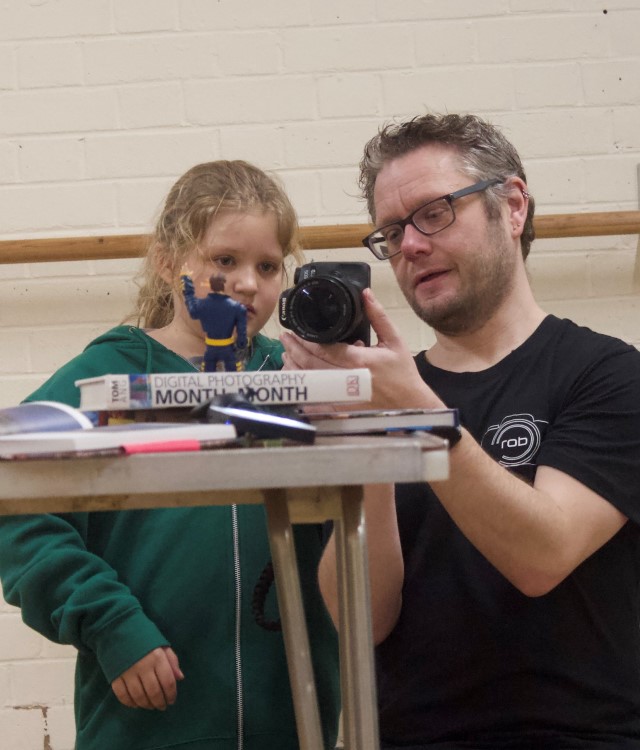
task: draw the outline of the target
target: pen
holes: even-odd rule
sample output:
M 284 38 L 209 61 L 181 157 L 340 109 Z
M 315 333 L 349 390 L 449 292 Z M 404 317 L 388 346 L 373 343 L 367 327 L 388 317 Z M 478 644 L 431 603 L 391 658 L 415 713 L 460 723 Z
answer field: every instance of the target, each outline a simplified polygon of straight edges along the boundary
M 175 452 L 198 451 L 203 448 L 202 441 L 193 439 L 175 439 L 177 440 L 159 441 L 144 443 L 125 444 L 121 448 L 121 452 L 127 455 L 142 453 Z

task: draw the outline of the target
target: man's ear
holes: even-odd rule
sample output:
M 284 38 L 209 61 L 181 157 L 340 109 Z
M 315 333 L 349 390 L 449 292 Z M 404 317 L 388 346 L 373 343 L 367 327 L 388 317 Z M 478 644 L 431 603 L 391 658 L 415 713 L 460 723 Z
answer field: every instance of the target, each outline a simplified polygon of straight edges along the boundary
M 512 236 L 517 237 L 521 236 L 527 216 L 529 195 L 526 184 L 519 177 L 513 177 L 508 191 L 507 202 L 509 217 L 510 229 Z

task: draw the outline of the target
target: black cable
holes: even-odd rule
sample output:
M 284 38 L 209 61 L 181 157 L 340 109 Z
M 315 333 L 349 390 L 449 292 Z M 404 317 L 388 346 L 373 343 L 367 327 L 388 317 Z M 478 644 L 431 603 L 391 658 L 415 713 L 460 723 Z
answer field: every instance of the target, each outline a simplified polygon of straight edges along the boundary
M 266 620 L 264 612 L 265 602 L 270 589 L 274 580 L 274 574 L 272 561 L 270 559 L 265 566 L 257 582 L 253 592 L 252 603 L 252 610 L 255 620 L 258 625 L 266 630 L 273 632 L 282 631 L 281 620 Z

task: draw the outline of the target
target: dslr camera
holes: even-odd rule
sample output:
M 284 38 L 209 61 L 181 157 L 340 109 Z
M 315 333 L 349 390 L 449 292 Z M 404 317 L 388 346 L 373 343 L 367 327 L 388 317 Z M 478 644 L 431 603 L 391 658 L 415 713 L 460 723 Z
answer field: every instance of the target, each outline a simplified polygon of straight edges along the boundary
M 303 265 L 295 270 L 294 286 L 286 290 L 279 297 L 279 319 L 281 324 L 306 340 L 322 344 L 339 342 L 352 343 L 361 340 L 368 346 L 370 342 L 370 324 L 365 314 L 362 299 L 362 291 L 370 285 L 370 268 L 367 263 L 353 262 L 317 262 Z

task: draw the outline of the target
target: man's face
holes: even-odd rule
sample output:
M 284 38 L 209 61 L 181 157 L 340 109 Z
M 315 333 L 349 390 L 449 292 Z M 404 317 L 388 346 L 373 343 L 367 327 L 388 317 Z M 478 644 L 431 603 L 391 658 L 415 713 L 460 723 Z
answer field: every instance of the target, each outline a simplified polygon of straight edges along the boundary
M 400 287 L 415 313 L 437 331 L 451 336 L 473 332 L 488 320 L 512 288 L 519 250 L 510 238 L 506 228 L 508 217 L 506 206 L 499 219 L 489 221 L 481 194 L 473 194 L 454 201 L 455 222 L 437 234 L 427 238 L 411 225 L 406 226 L 400 253 L 390 260 Z M 381 226 L 403 218 L 425 203 L 468 186 L 476 181 L 462 173 L 455 149 L 432 143 L 385 164 L 375 183 L 376 226 Z

